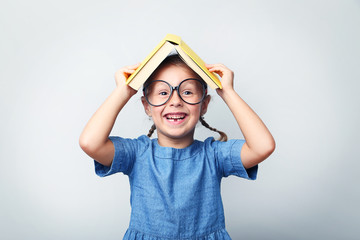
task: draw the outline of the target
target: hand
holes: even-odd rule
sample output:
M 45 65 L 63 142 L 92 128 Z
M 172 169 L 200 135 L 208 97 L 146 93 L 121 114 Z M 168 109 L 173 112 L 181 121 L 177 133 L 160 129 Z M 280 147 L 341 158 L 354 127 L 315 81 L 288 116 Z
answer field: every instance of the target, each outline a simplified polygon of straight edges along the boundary
M 233 90 L 233 83 L 234 75 L 233 71 L 226 67 L 225 65 L 221 64 L 206 64 L 206 66 L 210 72 L 213 72 L 218 74 L 221 78 L 221 82 L 223 89 L 216 89 L 217 93 L 221 96 L 222 95 L 224 91 L 231 90 Z
M 126 66 L 118 70 L 115 74 L 115 81 L 118 89 L 119 88 L 125 90 L 126 92 L 132 96 L 132 95 L 136 94 L 137 91 L 133 89 L 126 84 L 126 81 L 131 74 L 135 72 L 135 71 L 140 65 L 140 63 L 137 64 L 129 66 Z

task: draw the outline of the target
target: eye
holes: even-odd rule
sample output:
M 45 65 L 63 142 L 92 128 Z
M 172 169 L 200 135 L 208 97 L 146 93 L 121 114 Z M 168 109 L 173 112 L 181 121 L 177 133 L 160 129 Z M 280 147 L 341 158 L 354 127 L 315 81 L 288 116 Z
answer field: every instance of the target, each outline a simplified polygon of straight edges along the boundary
M 164 91 L 160 91 L 159 94 L 160 95 L 164 96 L 168 95 L 168 92 Z
M 189 90 L 184 90 L 183 92 L 182 90 L 182 95 L 187 96 L 189 96 L 193 94 L 193 92 Z

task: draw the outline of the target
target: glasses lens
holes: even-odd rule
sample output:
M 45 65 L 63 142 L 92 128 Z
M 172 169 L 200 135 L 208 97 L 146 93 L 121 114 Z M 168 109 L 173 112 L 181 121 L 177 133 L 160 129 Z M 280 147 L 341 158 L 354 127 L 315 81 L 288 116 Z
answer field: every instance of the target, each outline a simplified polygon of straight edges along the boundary
M 169 98 L 171 93 L 171 89 L 169 85 L 166 83 L 162 81 L 153 81 L 146 87 L 145 92 L 145 96 L 150 104 L 155 105 L 161 105 L 165 103 L 168 99 Z
M 192 104 L 196 104 L 201 102 L 202 101 L 205 94 L 205 89 L 203 85 L 199 80 L 193 79 L 189 79 L 182 82 L 179 87 L 179 92 L 182 99 L 183 100 L 187 103 Z
M 203 99 L 205 95 L 206 90 L 204 85 L 200 80 L 192 79 L 187 79 L 180 83 L 177 89 L 181 99 L 185 102 L 189 104 L 196 104 L 200 103 Z M 169 99 L 172 93 L 172 88 L 169 84 L 164 81 L 160 80 L 155 80 L 150 83 L 144 89 L 145 96 L 147 100 L 151 105 L 158 106 L 165 104 Z

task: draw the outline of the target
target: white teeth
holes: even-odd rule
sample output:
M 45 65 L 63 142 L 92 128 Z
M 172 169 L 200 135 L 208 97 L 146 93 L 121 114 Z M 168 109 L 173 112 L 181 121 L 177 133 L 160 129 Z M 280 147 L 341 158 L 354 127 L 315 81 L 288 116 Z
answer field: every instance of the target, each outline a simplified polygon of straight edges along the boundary
M 185 115 L 167 115 L 166 118 L 170 120 L 175 120 L 184 119 L 185 117 Z

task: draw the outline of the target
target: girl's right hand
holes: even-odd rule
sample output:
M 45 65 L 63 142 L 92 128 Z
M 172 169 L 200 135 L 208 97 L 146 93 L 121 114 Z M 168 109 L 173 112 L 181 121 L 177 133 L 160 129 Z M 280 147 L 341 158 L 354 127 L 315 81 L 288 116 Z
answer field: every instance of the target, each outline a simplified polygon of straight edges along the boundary
M 117 87 L 121 89 L 131 96 L 135 94 L 136 94 L 137 91 L 133 89 L 129 86 L 126 83 L 126 81 L 131 74 L 135 72 L 135 71 L 140 65 L 140 63 L 137 64 L 123 67 L 117 71 L 116 70 L 115 76 L 115 80 Z

